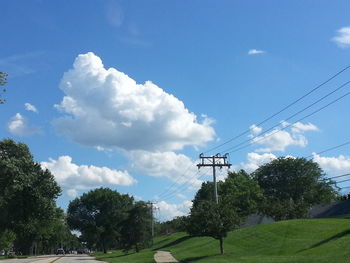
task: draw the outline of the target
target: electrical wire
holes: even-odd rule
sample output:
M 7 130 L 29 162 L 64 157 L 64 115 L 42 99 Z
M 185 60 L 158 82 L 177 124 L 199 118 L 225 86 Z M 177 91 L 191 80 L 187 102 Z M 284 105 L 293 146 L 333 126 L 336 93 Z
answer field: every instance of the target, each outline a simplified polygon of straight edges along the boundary
M 246 141 L 250 143 L 238 148 L 234 148 L 238 146 L 235 146 L 230 148 L 223 152 L 225 152 L 232 153 L 248 147 L 254 143 L 264 140 L 269 137 L 288 128 L 301 121 L 315 114 L 328 107 L 342 99 L 347 96 L 350 95 L 350 92 L 348 92 L 334 100 L 318 109 L 307 115 L 299 119 L 294 122 L 287 125 L 279 130 L 278 130 L 263 137 L 254 136 L 254 137 Z
M 320 84 L 308 92 L 292 102 L 278 111 L 257 124 L 257 126 L 260 126 L 278 115 L 291 107 L 303 99 L 322 87 L 323 86 L 328 83 L 335 78 L 345 71 L 350 68 L 350 64 L 336 73 Z M 250 132 L 249 128 L 230 139 L 216 146 L 211 148 L 204 152 L 203 153 L 205 154 L 212 151 L 217 149 L 237 139 Z

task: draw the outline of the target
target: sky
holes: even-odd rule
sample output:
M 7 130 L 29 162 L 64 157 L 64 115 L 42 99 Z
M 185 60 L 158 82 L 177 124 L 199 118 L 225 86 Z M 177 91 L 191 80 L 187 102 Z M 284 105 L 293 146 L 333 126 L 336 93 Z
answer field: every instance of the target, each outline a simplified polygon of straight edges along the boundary
M 7 93 L 1 94 L 7 103 L 0 105 L 0 139 L 8 138 L 28 144 L 36 162 L 51 171 L 62 188 L 62 194 L 57 201 L 59 206 L 66 209 L 69 201 L 94 188 L 108 187 L 141 200 L 155 202 L 157 220 L 167 220 L 187 213 L 196 192 L 203 181 L 212 180 L 211 171 L 205 168 L 197 169 L 200 153 L 209 156 L 228 153 L 232 170 L 244 169 L 250 173 L 261 165 L 281 156 L 308 157 L 319 163 L 328 177 L 350 173 L 350 144 L 322 153 L 326 149 L 349 142 L 350 85 L 346 84 L 350 78 L 350 32 L 350 1 L 291 1 L 269 0 L 265 1 L 199 0 L 77 0 L 73 1 L 14 0 L 1 2 L 0 71 L 8 73 Z M 348 193 L 350 182 L 339 183 L 342 193 Z M 219 179 L 225 179 L 228 170 L 217 170 Z

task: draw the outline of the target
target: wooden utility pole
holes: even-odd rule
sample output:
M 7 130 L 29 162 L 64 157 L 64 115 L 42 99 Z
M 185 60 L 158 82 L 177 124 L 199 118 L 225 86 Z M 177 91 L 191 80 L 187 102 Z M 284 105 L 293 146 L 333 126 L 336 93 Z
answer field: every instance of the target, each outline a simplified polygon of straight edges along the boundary
M 199 157 L 201 161 L 198 165 L 197 163 L 198 170 L 202 167 L 212 167 L 213 171 L 214 192 L 214 198 L 217 205 L 218 203 L 217 183 L 216 176 L 216 167 L 223 168 L 221 167 L 226 167 L 230 168 L 231 164 L 229 164 L 227 158 L 228 158 L 228 154 L 226 154 L 222 156 L 219 154 L 217 154 L 213 156 L 204 156 L 203 153 L 199 155 Z
M 213 171 L 214 192 L 214 196 L 215 202 L 218 206 L 219 201 L 218 200 L 217 186 L 216 173 L 216 167 L 223 168 L 221 167 L 226 167 L 230 168 L 231 164 L 229 164 L 227 159 L 228 157 L 228 153 L 222 156 L 219 154 L 217 154 L 213 156 L 204 156 L 203 153 L 199 155 L 199 157 L 201 161 L 198 165 L 197 163 L 198 170 L 202 167 L 212 167 Z M 223 238 L 222 235 L 219 239 L 220 245 L 220 251 L 222 255 L 224 253 L 223 242 Z

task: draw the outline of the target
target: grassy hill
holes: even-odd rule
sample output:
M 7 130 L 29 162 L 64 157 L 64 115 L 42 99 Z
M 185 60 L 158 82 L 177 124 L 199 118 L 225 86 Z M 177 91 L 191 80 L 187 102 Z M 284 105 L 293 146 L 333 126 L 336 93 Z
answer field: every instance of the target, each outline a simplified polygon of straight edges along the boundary
M 255 226 L 230 232 L 228 237 L 225 240 L 225 255 L 219 255 L 218 241 L 211 238 L 202 237 L 194 238 L 190 238 L 184 233 L 177 233 L 169 236 L 157 238 L 153 247 L 136 254 L 123 255 L 120 251 L 105 256 L 98 254 L 99 259 L 113 263 L 121 262 L 126 263 L 153 263 L 153 255 L 156 250 L 164 250 L 171 251 L 178 260 L 185 263 L 195 262 L 202 263 L 206 262 L 217 263 L 232 262 L 243 263 L 283 263 L 287 262 L 294 263 L 304 262 L 311 263 L 316 262 L 335 263 L 350 262 L 350 220 L 344 219 L 311 219 L 307 220 L 292 220 Z

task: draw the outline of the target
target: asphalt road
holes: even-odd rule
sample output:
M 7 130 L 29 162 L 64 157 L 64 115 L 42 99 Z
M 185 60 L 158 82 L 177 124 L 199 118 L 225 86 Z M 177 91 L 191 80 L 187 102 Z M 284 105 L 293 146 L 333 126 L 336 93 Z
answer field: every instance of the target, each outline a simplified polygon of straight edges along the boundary
M 60 255 L 56 256 L 57 255 L 50 255 L 44 256 L 32 257 L 21 259 L 9 259 L 1 260 L 1 263 L 101 263 L 101 261 L 96 261 L 93 257 L 86 255 L 74 255 L 69 254 L 64 256 Z

